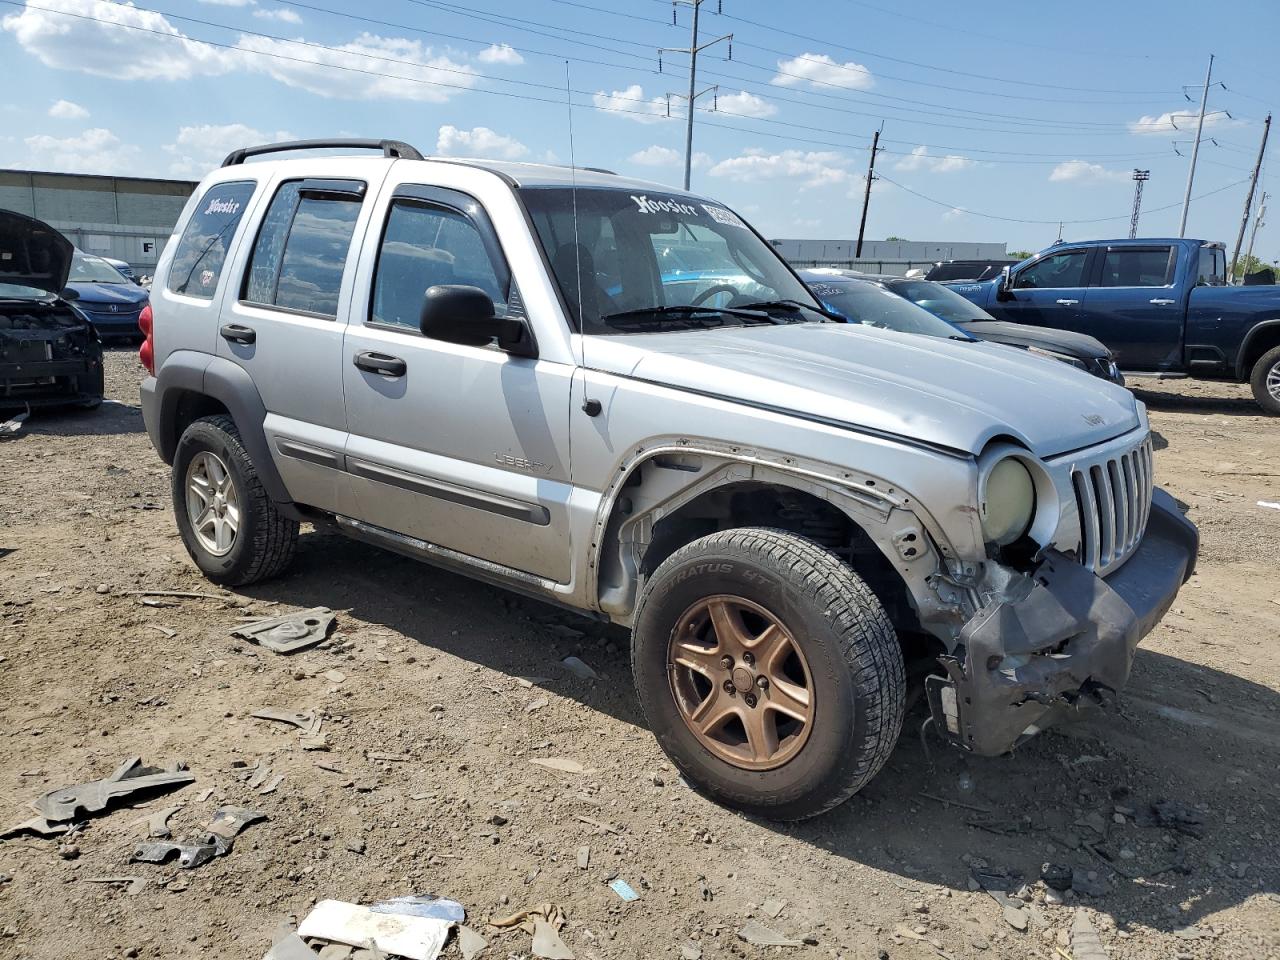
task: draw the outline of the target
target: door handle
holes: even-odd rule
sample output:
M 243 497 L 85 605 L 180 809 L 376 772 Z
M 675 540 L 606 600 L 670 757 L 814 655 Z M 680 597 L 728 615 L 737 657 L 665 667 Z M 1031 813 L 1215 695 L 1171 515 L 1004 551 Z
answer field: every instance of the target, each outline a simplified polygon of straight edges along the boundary
M 225 324 L 220 329 L 220 334 L 226 341 L 244 344 L 253 344 L 256 340 L 256 332 L 251 328 L 236 324 Z
M 1163 298 L 1154 298 L 1149 301 L 1151 304 L 1164 306 L 1168 305 L 1172 305 L 1176 303 L 1175 299 Z
M 394 378 L 404 376 L 407 370 L 407 364 L 403 359 L 389 355 L 373 352 L 362 352 L 355 354 L 353 361 L 354 365 L 361 370 Z
M 1054 302 L 1059 305 L 1078 305 L 1080 301 L 1077 299 L 1058 299 Z

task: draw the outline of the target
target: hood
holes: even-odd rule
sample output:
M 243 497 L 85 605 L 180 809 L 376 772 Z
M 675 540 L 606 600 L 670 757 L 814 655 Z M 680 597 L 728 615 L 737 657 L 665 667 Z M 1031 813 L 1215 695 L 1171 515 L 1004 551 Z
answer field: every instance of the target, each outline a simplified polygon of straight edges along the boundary
M 977 455 L 995 436 L 1011 436 L 1041 458 L 1098 444 L 1141 426 L 1139 406 L 1131 393 L 1055 360 L 983 342 L 953 341 L 858 326 L 815 323 L 699 331 L 589 337 L 585 346 L 587 364 L 594 369 L 877 432 Z
M 995 320 L 979 320 L 959 324 L 962 330 L 984 340 L 1016 346 L 1032 346 L 1083 360 L 1106 359 L 1111 355 L 1107 347 L 1095 338 L 1086 334 L 1043 327 Z
M 37 288 L 52 295 L 59 295 L 66 285 L 74 250 L 72 243 L 58 231 L 43 222 L 9 210 L 0 210 L 0 282 Z
M 135 305 L 148 300 L 148 291 L 123 279 L 118 283 L 82 282 L 73 282 L 67 285 L 78 294 L 77 303 L 90 304 L 120 304 Z

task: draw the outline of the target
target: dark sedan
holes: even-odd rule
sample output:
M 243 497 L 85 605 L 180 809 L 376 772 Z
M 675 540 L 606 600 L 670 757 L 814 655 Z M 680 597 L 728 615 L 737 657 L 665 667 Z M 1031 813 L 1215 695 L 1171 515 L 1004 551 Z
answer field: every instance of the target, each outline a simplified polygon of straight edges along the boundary
M 139 337 L 138 316 L 150 297 L 147 290 L 128 280 L 106 260 L 77 250 L 73 255 L 67 287 L 62 296 L 74 301 L 78 309 L 91 320 L 102 337 Z
M 903 331 L 943 337 L 961 335 L 1026 349 L 1070 364 L 1108 381 L 1122 385 L 1124 381 L 1111 353 L 1101 342 L 1087 335 L 1041 327 L 999 321 L 948 287 L 926 280 L 867 274 L 831 268 L 815 268 L 798 270 L 799 275 L 827 308 L 855 322 L 866 322 Z M 926 324 L 917 313 L 898 311 L 880 297 L 890 296 L 907 301 L 924 310 L 937 325 Z

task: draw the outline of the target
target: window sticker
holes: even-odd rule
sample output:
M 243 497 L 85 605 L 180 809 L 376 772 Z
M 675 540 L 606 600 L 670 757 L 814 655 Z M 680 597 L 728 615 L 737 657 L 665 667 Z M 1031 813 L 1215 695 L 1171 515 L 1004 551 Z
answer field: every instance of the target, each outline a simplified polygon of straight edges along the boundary
M 712 219 L 721 224 L 737 227 L 743 229 L 747 229 L 746 224 L 735 214 L 731 211 L 725 208 L 706 204 L 701 204 L 702 207 Z

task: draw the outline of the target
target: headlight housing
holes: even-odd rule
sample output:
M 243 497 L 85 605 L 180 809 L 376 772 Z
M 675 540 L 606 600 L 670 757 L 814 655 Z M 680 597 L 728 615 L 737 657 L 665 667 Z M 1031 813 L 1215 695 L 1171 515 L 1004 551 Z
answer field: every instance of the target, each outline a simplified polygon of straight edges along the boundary
M 979 510 L 983 535 L 987 543 L 999 546 L 1006 546 L 1018 540 L 1030 530 L 1036 514 L 1036 484 L 1026 465 L 1017 456 L 1005 456 L 996 461 L 986 472 L 980 487 Z

